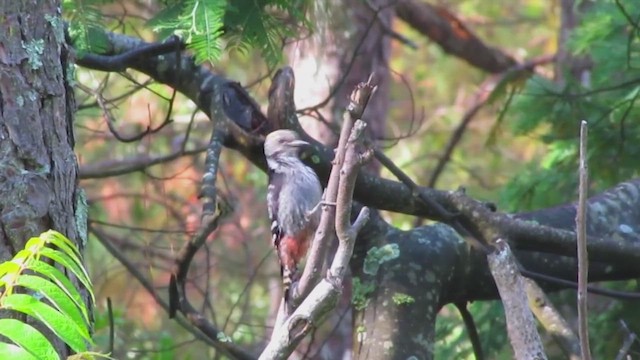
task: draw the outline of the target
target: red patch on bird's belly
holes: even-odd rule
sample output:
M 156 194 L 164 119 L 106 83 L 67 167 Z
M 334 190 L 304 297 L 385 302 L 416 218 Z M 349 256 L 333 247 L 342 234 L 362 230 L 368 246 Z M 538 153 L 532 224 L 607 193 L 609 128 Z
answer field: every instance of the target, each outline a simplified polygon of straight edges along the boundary
M 280 254 L 286 254 L 286 256 L 281 256 L 281 261 L 283 262 L 282 266 L 295 266 L 295 264 L 299 263 L 306 254 L 309 246 L 309 236 L 305 233 L 303 234 L 298 234 L 295 236 L 285 235 L 281 240 L 279 244 L 279 249 Z

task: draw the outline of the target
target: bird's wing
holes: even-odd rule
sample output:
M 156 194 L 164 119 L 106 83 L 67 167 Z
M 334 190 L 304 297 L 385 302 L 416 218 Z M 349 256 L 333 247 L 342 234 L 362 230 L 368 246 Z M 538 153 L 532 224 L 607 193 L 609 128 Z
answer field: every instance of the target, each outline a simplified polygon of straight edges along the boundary
M 268 215 L 269 215 L 272 238 L 272 244 L 277 248 L 281 239 L 282 239 L 283 233 L 281 226 L 278 221 L 278 208 L 280 192 L 282 188 L 284 179 L 284 175 L 280 173 L 272 171 L 269 171 L 269 181 L 267 197 Z

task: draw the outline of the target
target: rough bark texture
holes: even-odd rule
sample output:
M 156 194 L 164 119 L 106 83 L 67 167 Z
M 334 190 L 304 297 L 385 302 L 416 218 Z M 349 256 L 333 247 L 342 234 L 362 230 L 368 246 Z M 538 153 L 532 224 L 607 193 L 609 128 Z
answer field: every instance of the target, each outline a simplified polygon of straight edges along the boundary
M 33 0 L 29 1 L 5 1 L 0 8 L 0 90 L 0 261 L 5 261 L 21 249 L 29 238 L 49 229 L 57 230 L 78 243 L 86 235 L 80 233 L 76 217 L 77 164 L 73 149 L 72 119 L 74 108 L 73 90 L 65 86 L 68 59 L 60 14 L 60 2 L 56 0 Z M 57 342 L 57 349 L 64 358 L 69 354 L 65 345 Z

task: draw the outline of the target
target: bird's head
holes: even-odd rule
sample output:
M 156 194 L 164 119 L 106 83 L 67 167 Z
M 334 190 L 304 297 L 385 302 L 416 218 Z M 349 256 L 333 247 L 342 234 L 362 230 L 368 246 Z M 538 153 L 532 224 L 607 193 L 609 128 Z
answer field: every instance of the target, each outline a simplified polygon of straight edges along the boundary
M 297 133 L 291 130 L 277 130 L 267 135 L 264 145 L 264 152 L 267 159 L 276 160 L 284 158 L 298 158 L 298 152 L 301 147 L 309 145 L 309 143 L 300 139 Z

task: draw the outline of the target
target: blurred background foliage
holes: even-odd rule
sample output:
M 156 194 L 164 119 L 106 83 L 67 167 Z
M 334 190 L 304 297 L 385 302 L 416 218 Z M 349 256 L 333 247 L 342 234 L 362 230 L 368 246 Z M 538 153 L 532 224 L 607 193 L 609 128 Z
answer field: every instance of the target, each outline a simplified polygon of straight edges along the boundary
M 638 174 L 640 91 L 640 1 L 576 1 L 582 17 L 567 42 L 571 65 L 555 69 L 549 64 L 501 86 L 485 89 L 482 85 L 489 75 L 448 54 L 397 19 L 393 29 L 418 45 L 416 50 L 394 41 L 389 66 L 393 73 L 385 152 L 419 184 L 427 184 L 442 152 L 466 111 L 484 94 L 492 97 L 469 125 L 435 187 L 448 190 L 463 186 L 476 198 L 495 202 L 502 211 L 527 211 L 575 200 L 578 120 L 590 121 L 589 149 L 591 194 Z M 150 280 L 159 294 L 165 294 L 174 255 L 200 223 L 198 192 L 211 125 L 189 100 L 177 95 L 171 114 L 167 115 L 173 90 L 132 71 L 116 74 L 78 69 L 76 148 L 82 169 L 106 169 L 118 162 L 130 163 L 141 157 L 151 158 L 187 149 L 195 154 L 118 176 L 82 179 L 90 201 L 92 223 L 107 228 L 118 248 L 131 259 L 133 267 Z M 65 16 L 76 22 L 78 38 L 98 24 L 107 29 L 156 41 L 174 30 L 192 41 L 191 51 L 215 71 L 243 84 L 265 109 L 270 74 L 276 65 L 288 63 L 275 39 L 282 35 L 304 38 L 315 26 L 306 20 L 299 1 L 75 1 L 65 1 Z M 222 157 L 220 195 L 233 211 L 209 240 L 190 270 L 192 298 L 200 299 L 200 307 L 234 342 L 250 345 L 264 339 L 279 296 L 278 262 L 272 253 L 265 206 L 266 175 L 235 153 L 226 150 Z M 98 299 L 96 341 L 106 347 L 108 329 L 104 301 L 108 297 L 114 301 L 116 326 L 115 359 L 211 359 L 213 351 L 184 332 L 159 309 L 150 295 L 95 239 L 87 246 L 87 263 L 93 277 Z M 559 1 L 527 0 L 508 1 L 450 0 L 438 2 L 456 15 L 483 40 L 522 61 L 558 52 L 560 20 Z M 595 358 L 613 358 L 626 334 L 619 321 L 623 320 L 632 332 L 640 330 L 639 311 L 624 303 L 596 297 L 591 322 Z M 495 302 L 480 302 L 471 305 L 488 359 L 511 359 L 501 307 Z M 436 359 L 473 359 L 471 346 L 457 311 L 450 305 L 443 309 L 437 325 Z M 104 110 L 98 105 L 107 98 L 115 130 L 129 136 L 160 125 L 170 116 L 172 123 L 140 141 L 125 143 L 116 141 L 108 128 Z M 386 220 L 405 230 L 422 222 L 409 216 L 385 213 Z M 212 16 L 208 32 L 199 27 L 206 19 L 189 17 L 194 8 L 206 4 L 210 8 L 200 16 Z M 551 343 L 546 343 L 552 358 L 564 358 Z M 638 291 L 635 280 L 617 287 Z M 574 308 L 560 308 L 570 319 L 576 317 Z M 571 293 L 553 296 L 570 304 Z

